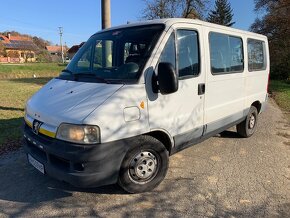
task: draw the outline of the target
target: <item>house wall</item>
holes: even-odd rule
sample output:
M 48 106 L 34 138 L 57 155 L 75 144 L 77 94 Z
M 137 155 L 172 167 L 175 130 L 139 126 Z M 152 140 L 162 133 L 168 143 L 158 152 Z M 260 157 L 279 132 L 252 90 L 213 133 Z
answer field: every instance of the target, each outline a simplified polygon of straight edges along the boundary
M 8 62 L 18 62 L 22 63 L 27 62 L 35 62 L 36 60 L 36 56 L 34 51 L 24 50 L 8 50 L 10 49 L 6 50 L 8 58 Z M 18 57 L 17 58 L 13 58 L 9 57 L 9 52 L 16 52 L 18 53 Z M 32 58 L 28 58 L 27 56 L 29 53 L 33 55 L 33 57 Z M 2 59 L 0 59 L 0 62 L 1 62 L 5 62 L 3 58 L 3 60 L 4 61 L 1 61 Z

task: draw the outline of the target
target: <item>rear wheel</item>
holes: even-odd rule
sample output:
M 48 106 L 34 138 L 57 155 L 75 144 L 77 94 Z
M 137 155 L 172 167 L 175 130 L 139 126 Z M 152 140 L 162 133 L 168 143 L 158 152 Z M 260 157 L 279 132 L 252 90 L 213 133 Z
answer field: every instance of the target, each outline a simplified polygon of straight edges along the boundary
M 158 185 L 159 185 L 164 178 L 167 172 L 168 166 L 168 152 L 163 144 L 159 141 L 153 137 L 149 136 L 140 136 L 131 149 L 127 153 L 123 161 L 121 166 L 119 178 L 118 183 L 124 190 L 130 193 L 137 193 L 149 191 L 153 189 Z
M 258 116 L 258 112 L 256 107 L 252 106 L 251 106 L 248 114 L 245 120 L 236 126 L 238 134 L 242 136 L 243 137 L 247 138 L 251 136 L 255 133 L 257 126 Z

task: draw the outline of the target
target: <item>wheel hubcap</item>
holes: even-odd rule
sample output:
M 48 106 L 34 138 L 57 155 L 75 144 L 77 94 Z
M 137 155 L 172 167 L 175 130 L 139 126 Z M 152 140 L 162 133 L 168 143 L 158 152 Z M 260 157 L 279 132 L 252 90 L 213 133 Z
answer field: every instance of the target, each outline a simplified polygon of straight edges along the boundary
M 255 124 L 255 116 L 252 114 L 249 120 L 249 128 L 252 129 L 254 128 Z
M 131 179 L 132 179 L 136 182 L 144 182 L 150 180 L 155 174 L 157 170 L 157 160 L 155 155 L 150 152 L 146 151 L 143 151 L 139 153 L 131 160 L 129 168 L 129 172 Z

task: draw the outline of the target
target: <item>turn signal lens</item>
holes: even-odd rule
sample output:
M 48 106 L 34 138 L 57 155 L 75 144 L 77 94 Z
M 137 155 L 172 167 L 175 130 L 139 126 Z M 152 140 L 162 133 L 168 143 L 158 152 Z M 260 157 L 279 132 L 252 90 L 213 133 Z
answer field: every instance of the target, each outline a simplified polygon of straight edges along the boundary
M 141 101 L 140 106 L 143 110 L 145 107 L 145 105 L 144 101 Z

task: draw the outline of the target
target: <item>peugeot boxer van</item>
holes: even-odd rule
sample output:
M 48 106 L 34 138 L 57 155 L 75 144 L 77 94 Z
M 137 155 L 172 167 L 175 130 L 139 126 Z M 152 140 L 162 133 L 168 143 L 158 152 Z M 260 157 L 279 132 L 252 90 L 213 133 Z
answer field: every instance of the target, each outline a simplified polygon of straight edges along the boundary
M 79 187 L 93 187 L 117 183 L 127 192 L 134 193 L 152 190 L 164 179 L 168 168 L 169 156 L 190 146 L 200 142 L 235 125 L 238 133 L 242 137 L 251 137 L 257 129 L 258 115 L 264 110 L 267 100 L 267 91 L 269 71 L 269 50 L 266 36 L 191 19 L 164 19 L 126 25 L 103 30 L 93 35 L 79 50 L 65 69 L 29 99 L 26 105 L 24 133 L 25 149 L 29 163 L 42 173 Z

